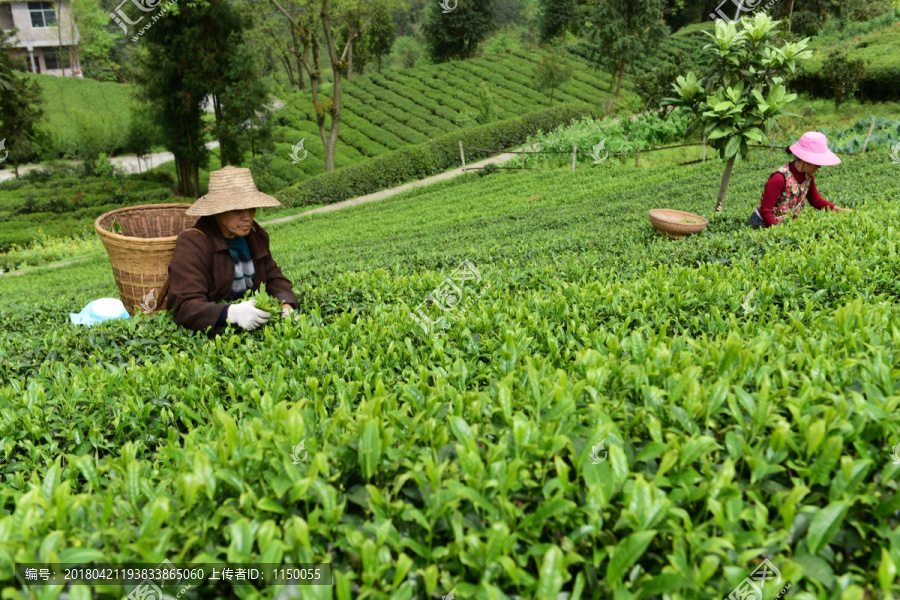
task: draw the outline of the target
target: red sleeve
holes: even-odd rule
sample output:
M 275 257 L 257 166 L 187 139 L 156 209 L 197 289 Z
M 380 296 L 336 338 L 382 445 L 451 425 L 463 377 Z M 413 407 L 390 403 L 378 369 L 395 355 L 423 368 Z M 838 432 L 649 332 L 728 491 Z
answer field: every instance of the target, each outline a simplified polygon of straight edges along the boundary
M 777 200 L 781 195 L 785 187 L 785 179 L 782 174 L 775 172 L 769 179 L 765 187 L 764 192 L 759 209 L 759 213 L 764 222 L 767 227 L 777 225 L 773 212 Z
M 807 197 L 810 205 L 819 210 L 826 208 L 833 211 L 836 206 L 823 198 L 819 193 L 813 177 Z

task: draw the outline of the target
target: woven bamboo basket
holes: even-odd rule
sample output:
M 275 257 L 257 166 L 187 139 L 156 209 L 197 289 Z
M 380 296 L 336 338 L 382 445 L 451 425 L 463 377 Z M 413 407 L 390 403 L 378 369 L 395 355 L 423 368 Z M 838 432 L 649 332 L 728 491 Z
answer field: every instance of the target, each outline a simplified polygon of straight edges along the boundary
M 671 209 L 654 209 L 649 211 L 649 219 L 658 232 L 677 239 L 689 236 L 704 230 L 708 223 L 707 219 L 699 215 L 683 211 Z
M 168 288 L 168 267 L 174 252 L 177 234 L 195 224 L 197 217 L 184 214 L 190 204 L 154 204 L 121 208 L 105 213 L 96 219 L 95 227 L 107 251 L 123 303 L 131 316 L 139 311 L 145 315 L 165 310 Z M 121 226 L 121 232 L 110 230 L 115 224 Z

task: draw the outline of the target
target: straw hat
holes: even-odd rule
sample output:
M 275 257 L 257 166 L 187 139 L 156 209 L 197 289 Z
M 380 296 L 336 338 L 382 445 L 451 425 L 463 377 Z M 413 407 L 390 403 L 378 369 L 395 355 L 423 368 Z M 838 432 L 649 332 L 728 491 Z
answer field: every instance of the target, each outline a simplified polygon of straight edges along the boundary
M 204 216 L 213 215 L 233 210 L 280 206 L 281 204 L 277 199 L 258 191 L 248 168 L 238 168 L 231 166 L 227 166 L 219 170 L 210 173 L 209 192 L 197 200 L 186 210 L 185 214 L 192 216 Z

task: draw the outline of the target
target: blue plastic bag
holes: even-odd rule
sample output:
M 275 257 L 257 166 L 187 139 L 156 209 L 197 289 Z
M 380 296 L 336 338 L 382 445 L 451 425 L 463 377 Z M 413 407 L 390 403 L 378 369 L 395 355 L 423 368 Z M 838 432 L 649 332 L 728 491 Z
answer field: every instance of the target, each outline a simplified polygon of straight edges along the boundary
M 130 318 L 130 316 L 121 300 L 112 298 L 102 298 L 90 302 L 84 307 L 80 313 L 70 313 L 70 318 L 73 324 L 78 325 L 86 325 L 90 326 L 100 322 L 115 319 Z

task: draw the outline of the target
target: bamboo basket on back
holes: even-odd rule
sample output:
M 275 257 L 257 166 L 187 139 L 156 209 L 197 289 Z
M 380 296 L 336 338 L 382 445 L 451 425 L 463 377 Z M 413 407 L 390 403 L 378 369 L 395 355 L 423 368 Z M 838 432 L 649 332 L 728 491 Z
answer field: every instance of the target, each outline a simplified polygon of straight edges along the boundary
M 144 205 L 121 208 L 105 213 L 96 219 L 95 227 L 108 253 L 121 298 L 129 314 L 152 314 L 165 309 L 168 290 L 168 267 L 174 253 L 177 234 L 195 224 L 197 217 L 185 215 L 185 211 L 191 204 L 173 204 Z

